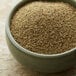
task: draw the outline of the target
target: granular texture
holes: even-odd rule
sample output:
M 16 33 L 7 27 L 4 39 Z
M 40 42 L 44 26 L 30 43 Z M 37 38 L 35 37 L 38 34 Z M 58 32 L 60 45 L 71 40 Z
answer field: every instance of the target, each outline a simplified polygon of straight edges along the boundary
M 39 53 L 48 54 L 54 54 L 64 52 L 76 47 L 76 8 L 75 8 L 69 4 L 68 3 L 58 2 L 33 2 L 31 3 L 30 3 L 21 7 L 14 15 L 11 21 L 11 27 L 10 29 L 13 36 L 16 41 L 23 47 L 31 51 Z

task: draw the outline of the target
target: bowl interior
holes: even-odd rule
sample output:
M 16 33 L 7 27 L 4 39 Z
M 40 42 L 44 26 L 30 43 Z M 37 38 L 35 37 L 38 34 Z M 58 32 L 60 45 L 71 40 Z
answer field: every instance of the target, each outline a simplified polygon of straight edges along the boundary
M 47 54 L 41 54 L 33 52 L 24 48 L 17 43 L 13 37 L 10 30 L 11 20 L 16 11 L 24 5 L 28 5 L 27 4 L 32 2 L 35 1 L 40 1 L 38 0 L 25 0 L 23 1 L 22 1 L 15 6 L 13 10 L 12 10 L 8 20 L 8 23 L 6 27 L 6 32 L 10 40 L 15 47 L 19 49 L 23 52 L 34 56 L 42 57 L 46 58 L 44 57 L 55 57 L 64 56 L 70 54 L 72 53 L 70 52 L 74 52 L 76 49 L 76 48 L 74 48 L 65 52 L 60 53 L 56 54 L 49 54 L 51 55 Z M 61 1 L 70 3 L 72 1 L 70 0 L 46 0 L 50 2 L 51 1 Z M 45 0 L 39 0 L 42 1 L 47 1 Z M 74 3 L 73 1 L 72 5 Z M 75 4 L 76 4 L 76 3 L 75 2 Z

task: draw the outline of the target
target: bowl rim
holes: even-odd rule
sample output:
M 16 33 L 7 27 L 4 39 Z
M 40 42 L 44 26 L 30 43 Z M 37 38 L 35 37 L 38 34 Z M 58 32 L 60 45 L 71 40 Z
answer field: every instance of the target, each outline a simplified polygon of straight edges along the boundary
M 10 13 L 8 19 L 7 18 L 7 23 L 5 27 L 5 30 L 6 34 L 13 45 L 18 49 L 20 49 L 18 50 L 29 55 L 36 56 L 34 57 L 46 58 L 55 57 L 59 57 L 69 55 L 76 50 L 76 48 L 74 48 L 70 50 L 60 53 L 54 54 L 41 54 L 34 52 L 31 51 L 22 47 L 18 42 L 17 43 L 11 33 L 10 26 L 11 19 L 13 16 L 13 15 L 19 7 L 20 5 L 20 8 L 23 4 L 24 2 L 28 3 L 26 1 L 28 0 L 24 1 L 20 1 L 20 2 L 16 4 Z

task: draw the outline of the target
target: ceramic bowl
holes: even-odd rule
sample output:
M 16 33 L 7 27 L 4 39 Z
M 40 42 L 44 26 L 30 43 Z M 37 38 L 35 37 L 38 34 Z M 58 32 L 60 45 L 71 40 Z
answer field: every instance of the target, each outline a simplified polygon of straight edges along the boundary
M 7 43 L 10 50 L 12 54 L 15 58 L 17 60 L 26 67 L 27 67 L 36 71 L 48 73 L 51 73 L 60 72 L 64 70 L 68 69 L 72 67 L 76 64 L 76 48 L 73 49 L 65 52 L 64 53 L 56 54 L 49 55 L 43 54 L 39 54 L 31 51 L 27 49 L 25 49 L 16 42 L 13 37 L 10 31 L 11 18 L 12 18 L 14 14 L 18 9 L 24 5 L 25 5 L 35 0 L 25 0 L 20 2 L 13 8 L 13 9 L 10 14 L 8 18 L 7 23 L 5 28 L 6 36 Z M 74 0 L 72 4 L 74 4 L 75 6 L 75 4 Z M 50 0 L 48 1 L 52 1 L 54 0 Z M 67 1 L 72 2 L 70 0 Z M 64 0 L 66 1 L 68 0 Z

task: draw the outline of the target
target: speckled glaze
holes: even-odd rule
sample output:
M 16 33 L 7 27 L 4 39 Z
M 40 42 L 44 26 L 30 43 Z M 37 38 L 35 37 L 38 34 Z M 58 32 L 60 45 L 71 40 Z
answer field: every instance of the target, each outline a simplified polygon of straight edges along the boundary
M 19 7 L 23 6 L 23 5 L 28 3 L 31 2 L 32 2 L 32 0 L 30 1 L 31 0 L 24 1 L 26 0 L 22 1 L 15 6 L 11 12 L 7 21 L 7 24 L 5 29 L 6 33 L 6 38 L 8 46 L 12 54 L 16 59 L 17 60 L 22 64 L 25 66 L 27 66 L 27 67 L 35 70 L 40 72 L 53 73 L 62 71 L 68 69 L 72 67 L 76 64 L 76 49 L 75 48 L 66 52 L 58 54 L 50 55 L 40 54 L 32 52 L 26 49 L 25 49 L 18 44 L 14 39 L 11 34 L 10 29 L 10 25 L 11 19 L 14 14 L 18 9 Z M 74 0 L 72 4 L 74 3 L 75 4 Z M 66 1 L 68 0 L 64 0 Z

